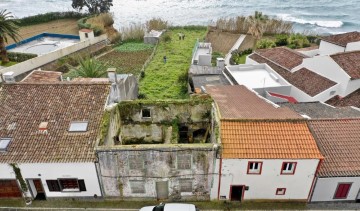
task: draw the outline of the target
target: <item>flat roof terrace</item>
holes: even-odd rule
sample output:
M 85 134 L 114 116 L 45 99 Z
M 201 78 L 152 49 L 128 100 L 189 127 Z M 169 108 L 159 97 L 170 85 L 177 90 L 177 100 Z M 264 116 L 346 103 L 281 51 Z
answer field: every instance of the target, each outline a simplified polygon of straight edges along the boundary
M 226 67 L 228 72 L 232 78 L 234 80 L 240 85 L 244 85 L 247 87 L 252 89 L 270 87 L 277 87 L 287 85 L 289 85 L 266 66 L 263 64 L 259 64 L 261 65 L 241 65 Z

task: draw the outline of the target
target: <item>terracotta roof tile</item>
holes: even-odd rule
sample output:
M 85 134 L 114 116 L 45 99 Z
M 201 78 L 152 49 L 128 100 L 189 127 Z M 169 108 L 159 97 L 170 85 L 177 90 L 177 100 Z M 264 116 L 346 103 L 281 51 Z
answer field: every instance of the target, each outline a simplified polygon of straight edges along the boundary
M 347 52 L 336 54 L 330 56 L 352 79 L 360 79 L 360 51 L 350 51 L 352 52 Z
M 289 70 L 290 70 L 297 66 L 301 64 L 304 58 L 308 58 L 309 57 L 296 51 L 288 48 L 286 47 L 276 47 L 278 48 L 262 49 L 256 50 L 256 52 L 255 53 L 262 57 L 267 59 L 280 66 Z
M 0 152 L 0 163 L 35 163 L 64 162 L 88 162 L 95 160 L 94 149 L 95 142 L 99 132 L 99 126 L 103 113 L 104 107 L 110 87 L 109 83 L 99 84 L 85 84 L 67 83 L 45 84 L 34 84 L 19 83 L 15 84 L 4 84 L 0 89 L 0 138 L 9 137 L 13 139 L 5 152 Z M 87 132 L 77 133 L 68 132 L 69 126 L 71 121 L 88 121 L 88 127 Z M 48 122 L 47 127 L 47 133 L 44 134 L 39 132 L 39 126 L 41 122 Z
M 321 151 L 325 157 L 324 161 L 320 167 L 319 176 L 324 177 L 356 176 L 360 176 L 360 119 L 337 119 L 335 120 L 319 120 L 309 121 L 309 126 L 313 132 L 315 138 Z
M 288 108 L 282 108 L 264 99 L 259 97 L 254 91 L 250 91 L 249 89 L 242 85 L 226 86 L 220 86 L 206 86 L 206 91 L 215 101 L 219 108 L 221 118 L 228 119 L 294 119 L 302 118 L 297 113 Z
M 300 70 L 293 72 L 293 73 L 285 69 L 266 59 L 256 54 L 251 54 L 250 58 L 259 63 L 264 63 L 268 64 L 271 68 L 279 74 L 286 80 L 294 86 L 311 96 L 314 96 L 337 84 L 332 81 L 305 68 L 301 68 Z
M 335 96 L 327 101 L 325 102 L 327 103 L 334 106 L 340 107 L 349 106 L 353 106 L 359 108 L 360 108 L 360 89 L 357 90 L 343 98 L 339 98 L 339 96 Z
M 354 31 L 355 32 L 351 32 L 340 34 L 327 36 L 322 38 L 322 40 L 344 47 L 346 47 L 347 44 L 351 42 L 356 42 L 360 41 L 360 32 Z
M 276 121 L 272 122 L 254 121 L 239 121 L 221 120 L 221 138 L 223 147 L 222 156 L 229 159 L 236 158 L 263 159 L 321 159 L 322 155 L 318 149 L 316 143 L 305 122 L 300 121 L 294 122 Z
M 22 80 L 22 82 L 27 83 L 35 83 L 54 82 L 58 82 L 61 80 L 60 78 L 62 74 L 61 72 L 49 71 L 43 71 L 35 70 Z

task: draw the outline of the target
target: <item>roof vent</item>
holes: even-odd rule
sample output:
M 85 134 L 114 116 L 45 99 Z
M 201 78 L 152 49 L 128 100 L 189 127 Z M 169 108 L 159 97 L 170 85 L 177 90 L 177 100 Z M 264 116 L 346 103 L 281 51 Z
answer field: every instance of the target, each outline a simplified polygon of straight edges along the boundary
M 3 78 L 6 84 L 7 83 L 15 83 L 15 81 L 14 72 L 7 72 L 3 74 Z
M 39 132 L 43 134 L 47 134 L 47 132 L 48 122 L 41 122 L 39 126 Z

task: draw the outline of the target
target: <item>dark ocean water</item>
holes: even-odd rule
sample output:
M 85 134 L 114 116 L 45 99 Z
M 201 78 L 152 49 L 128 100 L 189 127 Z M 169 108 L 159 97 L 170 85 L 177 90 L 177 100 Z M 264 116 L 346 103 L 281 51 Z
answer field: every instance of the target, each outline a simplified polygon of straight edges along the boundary
M 116 26 L 119 27 L 135 23 L 143 23 L 147 20 L 153 17 L 159 17 L 169 21 L 174 25 L 206 25 L 220 17 L 232 17 L 240 15 L 248 15 L 252 14 L 257 10 L 271 16 L 275 16 L 294 23 L 295 30 L 299 32 L 311 30 L 317 33 L 337 33 L 360 30 L 360 0 L 275 0 L 114 0 L 114 5 L 112 9 L 116 19 Z M 18 17 L 22 17 L 42 13 L 53 11 L 68 11 L 73 10 L 71 7 L 72 0 L 0 0 L 0 9 L 6 9 L 10 11 Z

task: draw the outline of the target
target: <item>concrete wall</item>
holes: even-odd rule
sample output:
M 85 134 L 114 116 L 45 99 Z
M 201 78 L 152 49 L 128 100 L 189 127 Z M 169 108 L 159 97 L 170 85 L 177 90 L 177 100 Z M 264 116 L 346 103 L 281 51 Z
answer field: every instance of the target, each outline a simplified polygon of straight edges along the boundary
M 350 42 L 352 43 L 348 43 L 346 47 L 345 51 L 351 51 L 360 50 L 360 42 Z
M 95 193 L 98 196 L 102 196 L 98 180 L 97 174 L 94 163 L 88 162 L 90 163 L 34 163 L 18 164 L 18 168 L 19 167 L 24 180 L 29 179 L 41 179 L 42 184 L 45 192 L 46 197 L 93 197 Z M 72 192 L 50 192 L 46 182 L 46 180 L 56 180 L 60 178 L 70 178 L 83 179 L 86 187 L 86 191 Z M 0 179 L 16 178 L 12 168 L 7 164 L 0 164 Z
M 344 95 L 339 95 L 343 97 L 348 95 L 360 88 L 360 79 L 356 79 L 358 80 L 350 80 L 347 87 L 346 91 L 345 91 Z
M 360 177 L 331 177 L 329 178 L 317 178 L 317 179 L 311 200 L 312 202 L 321 201 L 355 201 L 358 196 L 359 191 L 360 187 Z M 348 195 L 346 199 L 334 199 L 334 197 L 337 187 L 339 183 L 352 183 Z
M 319 49 L 315 49 L 313 50 L 302 51 L 300 49 L 298 52 L 308 56 L 311 57 L 313 57 L 319 54 L 320 50 L 319 52 Z
M 0 74 L 1 73 L 11 72 L 10 71 L 14 72 L 14 76 L 17 76 L 37 68 L 48 63 L 75 52 L 92 45 L 107 39 L 107 35 L 102 35 L 100 36 L 90 40 L 86 40 L 75 44 L 66 48 L 60 49 L 56 51 L 40 56 L 34 58 L 17 64 L 0 70 Z M 2 80 L 0 77 L 0 82 L 2 82 Z
M 322 55 L 330 55 L 338 53 L 346 51 L 345 50 L 345 48 L 328 42 L 321 40 L 319 48 L 319 54 Z
M 230 199 L 230 185 L 243 185 L 248 186 L 249 190 L 245 190 L 243 196 L 245 200 L 257 200 L 261 199 L 272 200 L 307 200 L 314 177 L 319 160 L 315 159 L 297 160 L 291 160 L 269 159 L 262 160 L 252 159 L 222 159 L 220 197 L 223 198 Z M 259 161 L 263 162 L 261 175 L 257 175 L 247 174 L 248 161 Z M 282 164 L 284 162 L 297 162 L 296 170 L 294 175 L 280 175 Z M 217 199 L 219 178 L 215 177 L 213 188 L 211 191 L 211 199 Z M 276 195 L 276 188 L 286 188 L 286 192 L 285 195 Z M 219 167 L 220 161 L 218 158 L 215 169 Z
M 148 198 L 157 199 L 156 182 L 161 181 L 168 181 L 168 189 L 169 193 L 168 198 L 175 200 L 184 200 L 188 199 L 197 200 L 209 200 L 211 182 L 215 152 L 212 144 L 193 145 L 188 144 L 183 146 L 163 145 L 144 146 L 138 145 L 134 148 L 123 146 L 119 146 L 111 148 L 98 148 L 97 153 L 99 157 L 100 169 L 100 177 L 102 181 L 105 194 L 106 197 L 134 198 Z M 178 165 L 178 154 L 188 153 L 191 157 L 191 169 L 180 169 Z M 192 181 L 192 192 L 180 192 L 179 181 L 184 179 L 188 179 Z M 143 193 L 132 193 L 131 186 L 131 181 L 142 181 L 145 189 Z M 133 155 L 137 155 L 136 160 L 141 162 L 141 169 L 131 169 L 129 162 L 134 159 Z

